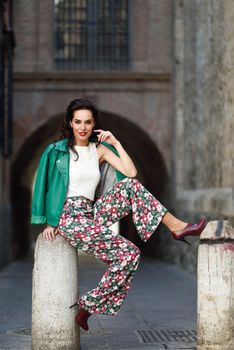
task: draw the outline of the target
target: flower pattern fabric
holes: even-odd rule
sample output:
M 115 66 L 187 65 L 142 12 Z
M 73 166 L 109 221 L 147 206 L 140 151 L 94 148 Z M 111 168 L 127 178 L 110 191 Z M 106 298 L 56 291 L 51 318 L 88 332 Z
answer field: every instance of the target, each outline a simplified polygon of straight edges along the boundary
M 105 315 L 115 315 L 119 310 L 126 296 L 139 263 L 140 255 L 140 251 L 138 247 L 128 240 L 119 234 L 112 231 L 109 227 L 122 218 L 132 212 L 133 221 L 135 225 L 137 232 L 142 240 L 146 242 L 154 232 L 161 221 L 163 216 L 168 211 L 137 179 L 131 178 L 126 178 L 118 182 L 95 202 L 82 196 L 74 197 L 68 197 L 65 202 L 58 226 L 59 232 L 72 246 L 94 256 L 98 259 L 106 263 L 108 267 L 97 287 L 91 290 L 82 296 L 79 301 L 79 305 L 91 313 L 97 313 Z

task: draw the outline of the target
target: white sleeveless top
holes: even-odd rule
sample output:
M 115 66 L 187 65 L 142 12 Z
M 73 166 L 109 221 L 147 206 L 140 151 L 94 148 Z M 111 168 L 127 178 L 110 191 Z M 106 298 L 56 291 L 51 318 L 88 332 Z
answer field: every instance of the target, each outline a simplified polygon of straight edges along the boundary
M 79 157 L 75 162 L 77 156 L 70 148 L 69 179 L 69 183 L 67 197 L 79 196 L 83 196 L 92 200 L 94 200 L 95 191 L 100 180 L 100 173 L 98 156 L 95 142 L 89 142 L 89 146 L 81 146 L 75 145 L 75 149 L 77 150 Z

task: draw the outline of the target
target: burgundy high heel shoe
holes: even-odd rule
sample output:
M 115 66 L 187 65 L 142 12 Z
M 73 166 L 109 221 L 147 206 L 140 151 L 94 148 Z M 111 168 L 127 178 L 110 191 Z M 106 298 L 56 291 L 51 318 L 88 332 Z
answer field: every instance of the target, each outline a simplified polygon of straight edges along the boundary
M 192 236 L 200 236 L 206 225 L 206 219 L 200 219 L 200 221 L 196 224 L 192 224 L 190 223 L 183 229 L 175 231 L 171 231 L 171 233 L 174 239 L 182 241 L 190 245 L 191 245 L 184 237 L 189 235 Z
M 87 321 L 88 319 L 91 315 L 92 314 L 82 308 L 80 308 L 79 311 L 75 317 L 76 322 L 78 326 L 85 330 L 88 330 L 89 328 Z M 77 305 L 78 307 L 78 304 L 76 303 L 70 306 L 70 308 L 71 308 Z

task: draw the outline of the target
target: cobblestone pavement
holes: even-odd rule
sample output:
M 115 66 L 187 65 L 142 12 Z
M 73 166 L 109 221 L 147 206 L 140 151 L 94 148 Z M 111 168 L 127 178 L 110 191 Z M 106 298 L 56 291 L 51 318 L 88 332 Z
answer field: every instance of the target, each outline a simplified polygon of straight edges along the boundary
M 195 349 L 196 311 L 196 280 L 194 276 L 175 266 L 148 258 L 142 257 L 131 288 L 120 312 L 115 316 L 108 316 L 94 315 L 89 320 L 90 331 L 86 332 L 81 331 L 81 350 L 112 349 L 110 350 L 141 349 L 155 350 L 164 349 Z M 30 259 L 22 261 L 16 261 L 9 265 L 0 272 L 0 350 L 10 349 L 15 350 L 31 350 L 31 283 L 32 263 Z M 79 256 L 80 272 L 80 295 L 95 286 L 105 270 L 106 265 L 81 252 Z

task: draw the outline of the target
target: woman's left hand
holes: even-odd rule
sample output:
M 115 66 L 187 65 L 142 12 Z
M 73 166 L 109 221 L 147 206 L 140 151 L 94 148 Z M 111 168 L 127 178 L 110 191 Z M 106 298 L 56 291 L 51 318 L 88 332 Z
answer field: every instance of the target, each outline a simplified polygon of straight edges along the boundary
M 105 131 L 100 129 L 96 129 L 93 131 L 100 133 L 97 136 L 99 141 L 102 142 L 100 141 L 105 141 L 110 144 L 114 146 L 118 141 L 115 137 L 110 131 Z

